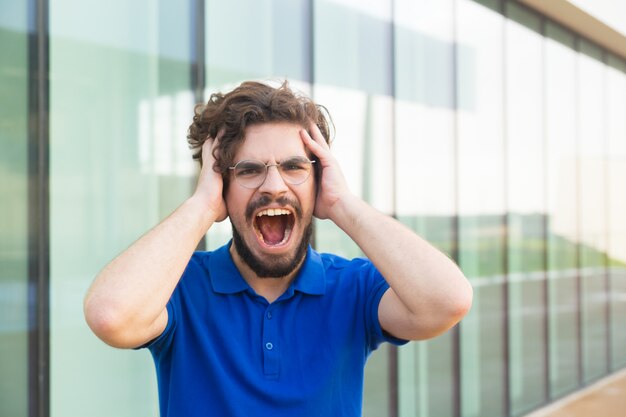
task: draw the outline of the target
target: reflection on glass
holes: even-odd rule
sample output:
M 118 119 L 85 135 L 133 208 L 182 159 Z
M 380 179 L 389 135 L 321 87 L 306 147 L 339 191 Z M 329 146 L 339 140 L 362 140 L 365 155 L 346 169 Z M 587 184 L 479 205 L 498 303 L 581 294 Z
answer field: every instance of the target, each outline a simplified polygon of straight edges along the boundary
M 194 169 L 184 136 L 193 112 L 192 95 L 189 90 L 190 58 L 189 3 L 164 0 L 131 2 L 120 0 L 90 4 L 69 0 L 58 0 L 50 10 L 50 79 L 50 115 L 51 311 L 51 417 L 90 416 L 153 416 L 158 414 L 155 370 L 149 353 L 117 350 L 107 347 L 90 332 L 83 319 L 82 300 L 87 288 L 100 268 L 169 213 L 190 194 Z M 85 25 L 84 16 L 99 16 Z
M 23 2 L 5 2 L 0 5 L 0 48 L 2 55 L 0 62 L 0 288 L 0 364 L 0 416 L 26 417 L 28 413 L 28 296 L 27 292 L 28 278 L 28 104 L 28 52 L 27 7 Z
M 545 45 L 545 84 L 546 180 L 548 201 L 547 242 L 549 334 L 550 393 L 553 398 L 559 397 L 574 389 L 579 383 L 578 305 L 577 276 L 578 206 L 576 165 L 576 84 L 575 73 L 570 69 L 576 66 L 573 35 L 554 25 L 547 23 Z
M 206 7 L 206 48 L 208 85 L 213 88 L 227 84 L 237 84 L 243 80 L 273 77 L 277 77 L 310 82 L 310 9 L 309 2 L 305 0 L 236 0 L 230 1 L 208 0 Z
M 274 0 L 250 1 L 242 0 L 230 1 L 208 0 L 205 14 L 206 28 L 206 65 L 207 88 L 205 92 L 205 101 L 212 93 L 229 91 L 243 81 L 253 79 L 279 84 L 286 78 L 289 82 L 291 87 L 304 93 L 310 95 L 311 66 L 310 33 L 310 6 L 306 0 Z M 212 250 L 222 246 L 232 238 L 231 224 L 228 219 L 220 223 L 213 225 L 206 237 L 207 249 Z
M 461 107 L 458 112 L 458 156 L 459 260 L 460 266 L 473 285 L 474 295 L 473 307 L 461 324 L 461 416 L 466 417 L 498 417 L 505 414 L 505 352 L 503 328 L 504 310 L 504 251 L 503 230 L 504 204 L 503 161 L 504 154 L 503 141 L 503 17 L 498 12 L 472 1 L 462 0 L 457 3 L 457 36 L 464 47 L 458 52 L 458 101 Z
M 332 116 L 336 131 L 331 147 L 333 153 L 339 161 L 351 191 L 382 211 L 391 214 L 392 208 L 392 148 L 392 103 L 389 97 L 370 95 L 366 92 L 316 84 L 314 91 L 315 100 L 328 108 Z M 349 258 L 362 255 L 355 243 L 342 231 L 329 220 L 316 221 L 315 243 L 321 250 L 340 254 Z
M 314 0 L 314 71 L 316 83 L 312 91 L 315 101 L 327 107 L 334 120 L 336 130 L 331 149 L 341 165 L 351 191 L 363 198 L 382 211 L 393 214 L 393 188 L 392 148 L 393 104 L 391 98 L 391 0 L 374 2 Z M 389 347 L 385 346 L 369 358 L 365 373 L 363 416 L 387 415 L 389 403 L 388 371 L 387 354 Z M 355 243 L 330 221 L 316 221 L 315 243 L 318 249 L 325 252 L 333 252 L 349 258 L 363 255 Z
M 399 220 L 448 254 L 453 255 L 454 246 L 455 206 L 454 90 L 453 0 L 435 2 L 402 0 L 394 2 L 396 53 L 395 73 L 396 83 L 395 123 L 396 143 L 395 149 L 396 211 Z M 399 393 L 398 415 L 402 417 L 453 416 L 455 386 L 453 337 L 452 331 L 433 340 L 409 344 L 399 349 L 398 363 Z
M 454 416 L 459 382 L 462 417 L 497 417 L 522 414 L 546 401 L 545 393 L 556 399 L 626 364 L 626 193 L 626 61 L 608 54 L 508 0 L 288 0 L 230 1 L 208 0 L 205 9 L 207 93 L 228 90 L 245 79 L 284 79 L 329 108 L 337 128 L 332 150 L 341 163 L 352 191 L 385 213 L 391 214 L 446 252 L 455 255 L 474 288 L 474 306 L 460 326 L 460 369 L 454 369 L 456 350 L 452 331 L 431 341 L 406 345 L 398 351 L 398 414 L 402 417 Z M 112 350 L 96 339 L 83 323 L 81 305 L 86 288 L 101 267 L 185 199 L 193 189 L 197 170 L 184 139 L 194 109 L 189 77 L 191 62 L 191 1 L 112 0 L 101 4 L 56 0 L 50 6 L 51 322 L 51 416 L 157 416 L 156 381 L 149 353 Z M 0 375 L 12 375 L 0 381 L 0 415 L 26 417 L 28 410 L 27 374 L 28 88 L 26 9 L 20 2 L 3 2 L 0 8 L 0 216 L 0 309 L 4 312 L 0 319 Z M 387 416 L 394 394 L 388 381 L 393 349 L 385 346 L 371 358 L 366 369 L 364 416 Z M 358 247 L 330 221 L 316 221 L 316 248 L 349 257 L 363 256 Z M 207 239 L 210 250 L 231 237 L 229 221 L 214 225 Z
M 580 154 L 579 158 L 580 192 L 579 198 L 580 212 L 580 260 L 582 321 L 581 325 L 582 337 L 583 381 L 588 382 L 594 380 L 608 372 L 608 336 L 606 259 L 607 241 L 605 177 L 606 132 L 604 124 L 605 92 L 603 86 L 605 82 L 605 67 L 602 63 L 602 52 L 591 44 L 581 41 L 578 62 L 579 75 L 578 80 L 578 114 L 585 115 L 578 121 Z
M 355 0 L 314 0 L 314 20 L 316 25 L 314 29 L 314 71 L 316 84 L 338 86 L 352 90 L 365 91 L 371 94 L 385 95 L 390 96 L 392 88 L 391 43 L 391 0 L 385 0 L 365 2 Z
M 506 99 L 507 122 L 506 126 L 507 154 L 507 226 L 509 333 L 509 396 L 512 415 L 520 415 L 535 408 L 545 401 L 546 384 L 545 377 L 545 309 L 544 305 L 545 259 L 544 223 L 545 217 L 543 116 L 542 99 L 542 42 L 539 18 L 512 2 L 507 4 L 507 22 L 505 35 Z
M 607 174 L 608 188 L 608 229 L 609 285 L 611 296 L 610 312 L 611 354 L 611 369 L 615 370 L 626 366 L 626 328 L 622 319 L 626 316 L 626 215 L 626 192 L 626 139 L 626 117 L 626 62 L 610 55 L 608 61 L 607 87 L 608 109 L 607 116 L 608 150 L 608 169 Z

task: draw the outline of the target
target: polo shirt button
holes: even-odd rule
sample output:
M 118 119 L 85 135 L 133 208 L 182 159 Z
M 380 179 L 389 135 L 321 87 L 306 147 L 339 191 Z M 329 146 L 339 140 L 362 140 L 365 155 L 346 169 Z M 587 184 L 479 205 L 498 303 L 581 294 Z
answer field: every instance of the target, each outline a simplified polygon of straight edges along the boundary
M 268 350 L 272 350 L 273 348 L 273 344 L 271 342 L 267 342 L 265 345 L 266 349 Z
M 267 319 L 272 319 L 272 315 L 271 311 L 268 311 L 266 314 Z

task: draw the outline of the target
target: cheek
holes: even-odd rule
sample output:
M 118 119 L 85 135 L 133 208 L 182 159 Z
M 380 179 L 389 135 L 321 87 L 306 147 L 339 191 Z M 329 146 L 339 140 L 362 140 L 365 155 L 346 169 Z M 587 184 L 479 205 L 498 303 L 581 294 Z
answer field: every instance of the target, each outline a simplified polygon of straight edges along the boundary
M 235 191 L 236 184 L 231 184 L 228 191 L 225 193 L 224 200 L 226 205 L 227 211 L 231 220 L 241 218 L 244 216 L 245 209 L 247 202 L 243 193 L 239 193 Z
M 302 199 L 303 209 L 308 212 L 312 212 L 313 211 L 316 200 L 316 188 L 313 183 L 313 185 L 302 195 Z

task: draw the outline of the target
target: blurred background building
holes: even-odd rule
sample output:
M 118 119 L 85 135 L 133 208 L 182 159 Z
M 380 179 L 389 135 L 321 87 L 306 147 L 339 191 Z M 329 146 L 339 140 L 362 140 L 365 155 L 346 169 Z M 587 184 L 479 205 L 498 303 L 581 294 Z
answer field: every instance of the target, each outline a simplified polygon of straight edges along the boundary
M 115 350 L 96 339 L 87 328 L 82 315 L 82 296 L 100 268 L 191 194 L 197 172 L 184 138 L 196 103 L 245 79 L 289 79 L 294 86 L 328 107 L 337 127 L 333 147 L 354 192 L 432 241 L 457 261 L 475 288 L 474 308 L 460 326 L 432 341 L 382 348 L 372 356 L 367 368 L 364 415 L 380 417 L 520 417 L 626 366 L 626 7 L 622 1 L 508 0 L 114 0 L 95 2 L 73 0 L 0 1 L 0 417 L 158 416 L 155 373 L 149 353 Z M 351 257 L 360 255 L 359 249 L 331 223 L 316 222 L 315 247 Z M 222 223 L 208 233 L 206 247 L 215 248 L 227 240 L 231 226 Z

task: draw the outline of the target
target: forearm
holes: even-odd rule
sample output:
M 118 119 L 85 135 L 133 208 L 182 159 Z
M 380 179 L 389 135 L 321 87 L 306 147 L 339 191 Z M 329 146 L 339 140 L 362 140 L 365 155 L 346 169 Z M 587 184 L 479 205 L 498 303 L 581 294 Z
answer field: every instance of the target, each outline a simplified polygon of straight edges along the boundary
M 361 200 L 350 196 L 335 211 L 335 222 L 354 240 L 385 278 L 396 295 L 390 299 L 400 301 L 408 313 L 419 328 L 415 334 L 427 335 L 439 333 L 448 328 L 463 316 L 471 303 L 472 290 L 467 280 L 457 266 L 450 258 L 396 220 L 379 212 Z
M 461 272 L 449 258 L 397 221 L 377 211 L 363 201 L 351 195 L 337 161 L 333 156 L 319 129 L 313 123 L 310 128 L 312 136 L 303 130 L 301 136 L 304 143 L 318 158 L 323 169 L 318 192 L 314 215 L 321 219 L 329 218 L 352 238 L 379 270 L 391 287 L 382 297 L 378 310 L 380 323 L 386 331 L 398 337 L 408 339 L 421 339 L 435 336 L 448 329 L 462 318 L 471 306 L 472 288 Z
M 161 315 L 189 260 L 198 243 L 213 223 L 214 218 L 200 199 L 191 197 L 166 219 L 142 237 L 112 261 L 99 273 L 88 292 L 84 302 L 85 314 L 87 321 L 96 334 L 111 344 L 124 345 L 134 343 L 129 337 L 142 341 L 150 332 L 155 320 Z

